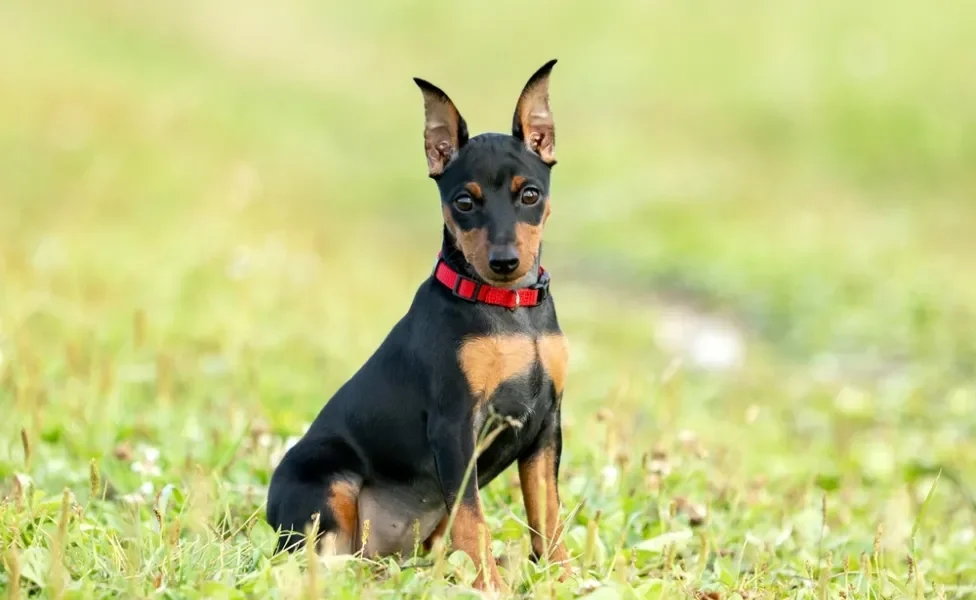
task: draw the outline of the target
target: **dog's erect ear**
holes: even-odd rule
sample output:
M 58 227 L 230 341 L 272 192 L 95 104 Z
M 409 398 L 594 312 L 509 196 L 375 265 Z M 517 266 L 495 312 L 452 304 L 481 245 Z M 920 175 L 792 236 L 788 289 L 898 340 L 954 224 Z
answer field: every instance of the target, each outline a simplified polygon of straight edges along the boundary
M 425 109 L 425 130 L 424 134 L 425 150 L 430 178 L 435 178 L 439 176 L 468 140 L 467 125 L 450 98 L 439 88 L 421 78 L 414 78 L 415 82 L 422 91 Z
M 512 135 L 523 142 L 528 149 L 538 155 L 546 164 L 552 166 L 557 162 L 554 156 L 554 124 L 549 102 L 549 78 L 552 68 L 557 61 L 553 59 L 545 64 L 529 79 L 520 96 L 514 113 Z

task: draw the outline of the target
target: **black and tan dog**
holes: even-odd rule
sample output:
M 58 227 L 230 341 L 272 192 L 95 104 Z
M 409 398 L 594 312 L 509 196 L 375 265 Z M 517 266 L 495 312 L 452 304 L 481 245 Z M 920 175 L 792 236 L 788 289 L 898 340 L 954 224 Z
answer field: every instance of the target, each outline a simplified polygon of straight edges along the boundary
M 538 70 L 524 87 L 516 105 L 511 135 L 487 133 L 469 139 L 466 123 L 448 96 L 432 84 L 416 78 L 423 95 L 426 115 L 425 146 L 430 177 L 437 182 L 444 222 L 443 245 L 432 275 L 420 286 L 408 311 L 372 356 L 323 408 L 305 436 L 287 453 L 271 478 L 267 514 L 269 523 L 280 530 L 279 549 L 297 548 L 314 514 L 319 514 L 319 533 L 331 533 L 339 553 L 363 551 L 368 556 L 407 554 L 420 545 L 426 548 L 446 532 L 450 510 L 460 500 L 449 533 L 454 547 L 465 551 L 479 568 L 477 587 L 502 589 L 478 491 L 516 461 L 535 555 L 563 564 L 562 578 L 570 570 L 561 536 L 557 481 L 561 451 L 560 405 L 567 368 L 567 344 L 557 321 L 547 273 L 540 266 L 542 230 L 550 213 L 550 171 L 554 163 L 554 128 L 547 88 L 554 59 Z M 494 414 L 510 424 L 476 457 L 477 437 Z M 473 460 L 475 466 L 465 482 L 466 471 Z

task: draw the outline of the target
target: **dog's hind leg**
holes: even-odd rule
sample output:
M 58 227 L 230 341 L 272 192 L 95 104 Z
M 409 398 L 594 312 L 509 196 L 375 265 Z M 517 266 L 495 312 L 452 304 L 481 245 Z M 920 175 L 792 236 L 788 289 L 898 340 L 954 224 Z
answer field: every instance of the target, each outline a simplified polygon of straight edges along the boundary
M 279 531 L 277 551 L 293 551 L 303 546 L 307 531 L 312 523 L 313 515 L 318 514 L 318 535 L 319 551 L 334 554 L 350 554 L 359 549 L 355 539 L 359 522 L 358 507 L 360 482 L 357 477 L 338 474 L 321 481 L 311 482 L 292 479 L 286 480 L 282 477 L 273 483 L 268 506 L 268 522 Z
M 358 472 L 359 461 L 352 448 L 340 441 L 302 440 L 289 451 L 275 470 L 270 482 L 267 508 L 267 522 L 278 531 L 278 551 L 291 551 L 303 546 L 307 529 L 312 523 L 313 515 L 318 514 L 318 535 L 319 549 L 323 550 L 321 543 L 327 535 L 335 554 L 351 554 L 360 548 L 356 540 L 359 518 L 358 505 L 362 479 Z

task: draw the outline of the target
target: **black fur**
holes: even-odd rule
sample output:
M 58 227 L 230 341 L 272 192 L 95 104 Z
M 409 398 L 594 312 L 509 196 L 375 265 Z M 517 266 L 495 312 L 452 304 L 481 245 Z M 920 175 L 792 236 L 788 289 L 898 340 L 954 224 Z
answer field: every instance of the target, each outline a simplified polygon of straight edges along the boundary
M 474 427 L 485 415 L 476 415 L 478 404 L 459 365 L 458 351 L 464 340 L 473 336 L 524 335 L 532 338 L 561 332 L 551 294 L 539 305 L 515 310 L 465 301 L 430 276 L 419 287 L 409 308 L 376 351 L 324 406 L 303 438 L 288 452 L 274 472 L 269 490 L 267 520 L 282 532 L 278 549 L 295 548 L 313 513 L 320 513 L 320 532 L 336 531 L 338 524 L 326 500 L 330 485 L 339 480 L 353 481 L 362 490 L 374 489 L 416 511 L 447 512 L 459 495 L 465 505 L 477 502 L 477 491 L 519 458 L 527 458 L 545 448 L 555 450 L 557 474 L 561 451 L 560 396 L 538 358 L 529 372 L 502 383 L 487 404 L 498 413 L 521 421 L 521 428 L 507 428 L 476 461 L 475 477 L 462 487 L 462 476 L 475 451 Z M 467 140 L 467 128 L 461 120 L 464 141 L 442 174 L 436 180 L 442 202 L 461 231 L 484 228 L 492 244 L 510 244 L 518 222 L 541 227 L 549 198 L 550 168 L 522 143 L 521 135 L 483 134 Z M 482 280 L 445 226 L 441 248 L 445 261 L 457 272 Z M 465 193 L 465 183 L 477 182 L 484 194 L 475 211 L 463 212 L 454 207 L 455 198 Z M 512 191 L 512 178 L 517 175 L 541 193 L 541 200 L 532 206 L 521 205 L 518 191 Z M 438 88 L 420 80 L 421 88 L 447 97 Z M 537 263 L 528 273 L 537 274 Z

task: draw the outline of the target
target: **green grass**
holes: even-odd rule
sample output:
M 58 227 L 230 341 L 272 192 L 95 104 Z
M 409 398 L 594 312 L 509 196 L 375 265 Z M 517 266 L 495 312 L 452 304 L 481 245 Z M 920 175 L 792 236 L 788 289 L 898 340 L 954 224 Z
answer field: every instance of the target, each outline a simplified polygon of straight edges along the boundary
M 324 593 L 339 598 L 468 595 L 474 567 L 458 554 L 377 563 L 355 560 L 306 569 L 306 556 L 271 557 L 273 536 L 261 517 L 273 460 L 384 337 L 428 272 L 439 241 L 439 212 L 421 151 L 422 102 L 409 77 L 422 76 L 447 89 L 474 130 L 505 130 L 520 86 L 536 67 L 556 56 L 551 97 L 559 135 L 546 255 L 561 320 L 572 343 L 561 485 L 569 546 L 583 574 L 557 585 L 553 569 L 523 561 L 528 540 L 515 473 L 505 473 L 482 493 L 503 573 L 525 597 L 825 598 L 970 597 L 976 593 L 976 310 L 976 77 L 976 8 L 965 2 L 762 3 L 667 2 L 628 7 L 580 2 L 474 5 L 283 2 L 16 2 L 0 3 L 0 493 L 0 587 L 8 596 L 290 598 Z M 721 332 L 733 339 L 732 364 L 710 367 L 697 344 Z

